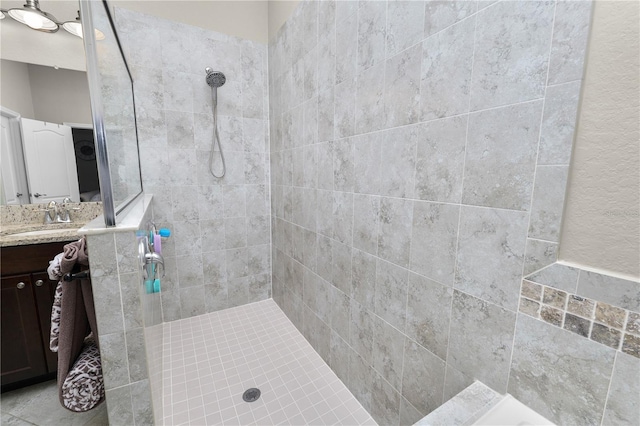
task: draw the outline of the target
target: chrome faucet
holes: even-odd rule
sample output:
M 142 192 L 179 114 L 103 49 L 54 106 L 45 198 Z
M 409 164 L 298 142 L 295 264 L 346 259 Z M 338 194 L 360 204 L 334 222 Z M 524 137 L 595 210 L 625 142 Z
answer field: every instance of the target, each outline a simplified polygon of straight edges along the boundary
M 59 214 L 58 205 L 55 201 L 50 201 L 46 209 L 42 209 L 39 211 L 44 211 L 45 213 L 43 223 L 46 224 L 50 224 L 57 220 L 59 218 Z
M 73 201 L 67 196 L 60 205 L 55 201 L 50 201 L 46 209 L 42 209 L 45 213 L 43 222 L 44 224 L 61 223 L 71 223 L 72 221 L 70 217 L 69 210 L 79 210 L 79 208 L 74 208 L 68 209 L 67 204 Z
M 58 210 L 56 218 L 56 222 L 63 223 L 71 223 L 72 221 L 70 217 L 70 210 L 79 210 L 79 208 L 73 208 L 69 209 L 66 204 L 74 202 L 68 197 L 63 199 L 62 204 Z

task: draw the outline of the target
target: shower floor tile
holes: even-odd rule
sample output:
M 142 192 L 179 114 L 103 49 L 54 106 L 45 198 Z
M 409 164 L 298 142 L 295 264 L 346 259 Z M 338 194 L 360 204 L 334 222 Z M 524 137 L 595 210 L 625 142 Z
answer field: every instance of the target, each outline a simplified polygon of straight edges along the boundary
M 272 299 L 165 324 L 163 356 L 163 415 L 165 425 L 251 425 L 272 425 L 281 424 L 304 425 L 353 425 L 376 424 L 371 417 L 289 320 Z M 250 403 L 243 401 L 242 393 L 249 388 L 260 388 L 260 399 Z

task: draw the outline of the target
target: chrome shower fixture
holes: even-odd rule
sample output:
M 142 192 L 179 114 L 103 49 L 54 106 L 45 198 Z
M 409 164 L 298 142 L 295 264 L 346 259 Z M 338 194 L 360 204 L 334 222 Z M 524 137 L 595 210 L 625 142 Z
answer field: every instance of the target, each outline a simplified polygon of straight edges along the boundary
M 205 70 L 207 75 L 206 77 L 206 81 L 209 86 L 213 88 L 218 88 L 225 84 L 226 80 L 225 76 L 222 72 L 218 71 L 214 71 L 210 68 L 208 66 Z
M 217 89 L 226 83 L 226 77 L 221 71 L 214 71 L 209 67 L 205 67 L 206 77 L 206 82 L 211 88 L 212 92 L 213 114 L 213 137 L 209 159 L 209 170 L 212 175 L 217 178 L 223 178 L 226 172 L 226 165 L 220 142 L 217 125 Z M 222 172 L 218 176 L 213 170 L 213 162 L 216 143 L 217 143 L 222 165 Z

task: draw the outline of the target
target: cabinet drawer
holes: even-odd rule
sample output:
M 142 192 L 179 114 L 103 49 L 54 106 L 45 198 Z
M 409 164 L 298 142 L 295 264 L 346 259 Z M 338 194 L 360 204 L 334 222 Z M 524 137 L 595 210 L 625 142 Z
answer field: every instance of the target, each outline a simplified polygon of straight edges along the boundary
M 57 242 L 51 243 L 32 245 L 8 247 L 1 248 L 2 269 L 2 275 L 13 275 L 30 273 L 35 272 L 45 272 L 54 256 L 63 251 L 63 247 L 69 242 Z

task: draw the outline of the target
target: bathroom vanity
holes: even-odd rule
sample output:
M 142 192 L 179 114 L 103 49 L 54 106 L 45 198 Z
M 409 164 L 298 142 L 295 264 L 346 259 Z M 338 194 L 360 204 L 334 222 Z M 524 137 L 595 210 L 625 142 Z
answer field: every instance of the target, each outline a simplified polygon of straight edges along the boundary
M 53 296 L 57 283 L 49 280 L 46 270 L 49 265 L 49 260 L 62 251 L 63 246 L 69 241 L 30 245 L 2 247 L 1 300 L 2 341 L 1 346 L 1 377 L 2 391 L 8 390 L 54 377 L 57 367 L 57 355 L 49 350 L 49 340 L 51 309 L 53 301 Z
M 63 251 L 64 245 L 78 239 L 78 228 L 101 213 L 101 203 L 76 203 L 75 206 L 81 210 L 73 211 L 73 223 L 62 223 L 42 224 L 42 205 L 12 206 L 1 206 L 2 225 L 0 229 L 1 335 L 1 388 L 3 392 L 54 378 L 57 370 L 57 355 L 49 350 L 50 320 L 54 294 L 57 282 L 50 280 L 47 273 L 49 262 L 54 256 Z

